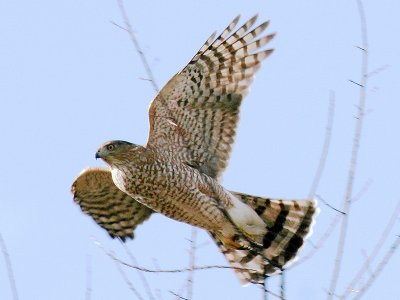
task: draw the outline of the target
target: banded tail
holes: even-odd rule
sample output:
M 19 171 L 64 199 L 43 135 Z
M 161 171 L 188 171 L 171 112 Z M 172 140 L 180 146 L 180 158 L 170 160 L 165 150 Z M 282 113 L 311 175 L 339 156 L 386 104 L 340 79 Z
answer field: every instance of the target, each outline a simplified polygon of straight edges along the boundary
M 257 197 L 235 192 L 231 192 L 254 210 L 265 223 L 267 231 L 263 237 L 262 244 L 250 243 L 248 239 L 242 234 L 237 234 L 238 243 L 246 246 L 238 248 L 231 247 L 227 244 L 222 242 L 215 234 L 211 234 L 221 250 L 234 269 L 242 284 L 253 283 L 263 283 L 266 276 L 273 275 L 282 271 L 295 258 L 298 251 L 309 234 L 311 234 L 314 217 L 318 211 L 316 201 L 312 200 L 296 201 L 298 200 L 282 200 Z

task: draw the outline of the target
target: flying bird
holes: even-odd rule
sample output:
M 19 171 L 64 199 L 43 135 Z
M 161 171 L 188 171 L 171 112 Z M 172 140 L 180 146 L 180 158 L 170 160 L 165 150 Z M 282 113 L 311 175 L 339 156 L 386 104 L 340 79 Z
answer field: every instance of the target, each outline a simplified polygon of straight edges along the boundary
M 72 185 L 73 200 L 79 204 L 83 212 L 89 215 L 112 236 L 122 239 L 132 238 L 135 227 L 148 219 L 153 212 L 160 213 L 175 220 L 199 227 L 208 231 L 243 283 L 262 283 L 266 277 L 280 272 L 295 258 L 307 235 L 311 233 L 314 217 L 318 209 L 314 200 L 287 200 L 258 197 L 227 190 L 220 183 L 221 175 L 227 166 L 238 123 L 240 106 L 262 61 L 272 53 L 272 49 L 262 49 L 275 35 L 261 35 L 268 25 L 268 21 L 254 27 L 257 15 L 237 29 L 238 15 L 218 37 L 213 33 L 188 64 L 169 81 L 156 96 L 149 107 L 150 130 L 147 144 L 143 146 L 117 140 L 107 142 L 100 146 L 95 155 L 107 164 L 109 168 L 90 168 L 83 171 Z

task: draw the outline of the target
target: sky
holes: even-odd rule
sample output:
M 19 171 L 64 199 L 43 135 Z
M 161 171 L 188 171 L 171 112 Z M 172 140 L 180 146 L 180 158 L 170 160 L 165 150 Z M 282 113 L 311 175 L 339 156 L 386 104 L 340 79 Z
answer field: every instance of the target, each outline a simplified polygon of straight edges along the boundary
M 148 104 L 155 94 L 149 82 L 143 66 L 126 32 L 111 23 L 123 24 L 116 1 L 94 1 L 2 0 L 0 4 L 0 185 L 0 232 L 6 244 L 13 269 L 20 300 L 87 299 L 87 288 L 91 290 L 90 299 L 137 299 L 114 263 L 94 241 L 128 263 L 130 258 L 119 241 L 113 240 L 74 204 L 70 190 L 73 181 L 84 167 L 105 165 L 94 158 L 95 149 L 106 140 L 121 139 L 144 145 L 148 132 Z M 329 154 L 317 193 L 334 208 L 341 208 L 346 186 L 360 87 L 350 81 L 360 82 L 362 50 L 356 47 L 361 45 L 360 19 L 355 1 L 271 1 L 155 1 L 126 1 L 126 9 L 136 35 L 144 50 L 160 87 L 186 64 L 214 30 L 222 31 L 236 15 L 241 14 L 243 22 L 258 12 L 260 21 L 272 20 L 267 32 L 278 32 L 271 45 L 276 50 L 263 64 L 242 107 L 238 133 L 229 165 L 221 183 L 228 189 L 255 195 L 294 199 L 307 198 L 316 171 L 325 135 L 330 91 L 335 93 L 335 110 Z M 400 41 L 399 2 L 365 0 L 369 47 L 369 71 L 366 110 L 353 193 L 366 190 L 351 208 L 347 238 L 337 293 L 341 294 L 378 241 L 400 198 L 398 191 L 400 161 L 399 116 Z M 135 240 L 125 243 L 140 265 L 149 268 L 173 269 L 188 267 L 191 227 L 155 214 L 135 231 Z M 326 297 L 333 268 L 339 233 L 338 227 L 312 258 L 286 272 L 286 299 L 322 299 Z M 253 286 L 242 287 L 231 270 L 205 270 L 194 273 L 193 299 L 261 299 L 260 288 Z M 400 253 L 396 252 L 363 299 L 395 299 L 400 295 L 399 274 Z M 175 299 L 174 292 L 184 296 L 188 273 L 174 274 L 145 274 L 155 299 Z M 196 266 L 226 265 L 225 259 L 203 230 L 197 230 Z M 319 201 L 321 212 L 317 218 L 313 235 L 300 252 L 300 257 L 306 255 L 325 232 L 337 212 Z M 400 232 L 398 218 L 391 231 L 360 282 L 365 283 Z M 0 257 L 0 299 L 12 299 L 5 260 Z M 149 299 L 136 271 L 123 267 L 124 274 L 145 299 Z M 269 279 L 268 288 L 279 292 L 280 277 Z

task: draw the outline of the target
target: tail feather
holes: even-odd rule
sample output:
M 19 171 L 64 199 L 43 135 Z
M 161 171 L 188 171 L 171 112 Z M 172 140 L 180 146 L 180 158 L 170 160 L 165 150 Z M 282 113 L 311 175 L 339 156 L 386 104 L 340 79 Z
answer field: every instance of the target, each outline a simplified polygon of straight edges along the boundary
M 264 265 L 262 257 L 258 255 L 254 256 L 254 258 L 250 260 L 246 259 L 251 251 L 247 249 L 238 249 L 232 248 L 227 245 L 221 241 L 219 237 L 215 233 L 210 232 L 211 235 L 223 254 L 224 254 L 226 258 L 235 272 L 241 283 L 245 285 L 249 283 L 261 283 L 264 278 L 264 269 L 261 267 Z
M 298 201 L 296 200 L 284 200 L 256 197 L 241 193 L 231 192 L 238 198 L 255 210 L 255 211 L 265 223 L 266 231 L 262 241 L 262 246 L 252 243 L 245 235 L 238 233 L 239 240 L 238 243 L 244 246 L 239 249 L 235 249 L 224 243 L 216 236 L 212 234 L 217 244 L 235 270 L 240 280 L 245 284 L 250 282 L 255 283 L 262 283 L 266 276 L 270 276 L 280 272 L 295 258 L 298 251 L 309 234 L 311 234 L 314 217 L 318 210 L 315 201 L 311 200 Z

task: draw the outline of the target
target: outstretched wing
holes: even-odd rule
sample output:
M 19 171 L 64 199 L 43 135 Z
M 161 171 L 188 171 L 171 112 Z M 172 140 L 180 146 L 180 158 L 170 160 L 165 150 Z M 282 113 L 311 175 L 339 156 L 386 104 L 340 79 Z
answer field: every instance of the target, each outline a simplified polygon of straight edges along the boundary
M 275 34 L 259 37 L 270 22 L 265 22 L 255 28 L 251 29 L 257 19 L 256 15 L 233 33 L 239 19 L 238 15 L 219 37 L 214 40 L 215 32 L 205 43 L 185 68 L 173 77 L 158 94 L 152 102 L 149 109 L 150 131 L 147 145 L 173 155 L 182 161 L 198 169 L 209 176 L 216 178 L 220 176 L 227 165 L 236 131 L 240 105 L 260 64 L 273 50 L 259 50 L 273 38 Z
M 133 238 L 133 232 L 136 226 L 148 219 L 153 211 L 147 207 L 141 204 L 131 197 L 121 191 L 114 185 L 110 171 L 102 168 L 88 168 L 83 171 L 74 182 L 71 189 L 74 197 L 74 201 L 79 205 L 83 212 L 92 217 L 96 223 L 106 230 L 113 238 L 117 237 L 124 241 L 127 238 Z

